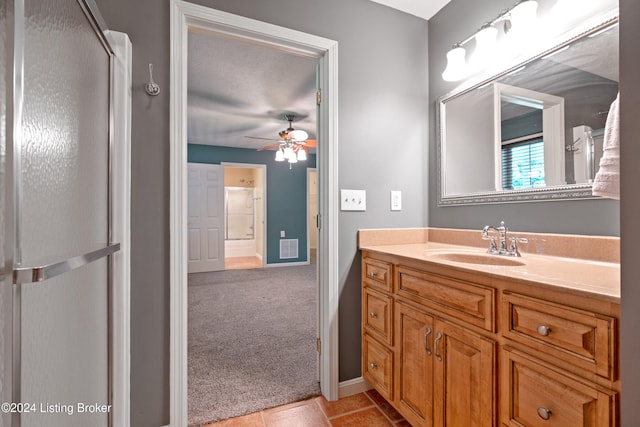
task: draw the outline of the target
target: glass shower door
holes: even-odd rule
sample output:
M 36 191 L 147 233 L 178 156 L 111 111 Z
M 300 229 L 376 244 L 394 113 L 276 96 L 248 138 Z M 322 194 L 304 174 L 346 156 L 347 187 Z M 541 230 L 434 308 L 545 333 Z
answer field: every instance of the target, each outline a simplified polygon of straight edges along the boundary
M 107 426 L 110 422 L 110 259 L 108 255 L 119 247 L 110 243 L 110 160 L 111 82 L 112 52 L 101 32 L 94 6 L 74 0 L 15 0 L 14 80 L 13 191 L 14 247 L 14 316 L 13 401 L 29 405 L 13 415 L 14 426 Z

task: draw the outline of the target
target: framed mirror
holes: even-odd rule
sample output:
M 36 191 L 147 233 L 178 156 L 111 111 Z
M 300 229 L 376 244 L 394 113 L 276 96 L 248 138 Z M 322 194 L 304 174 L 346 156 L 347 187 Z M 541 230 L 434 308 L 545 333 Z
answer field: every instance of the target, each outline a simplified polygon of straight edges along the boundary
M 557 46 L 470 87 L 449 93 L 438 100 L 438 139 L 437 143 L 438 187 L 438 206 L 547 200 L 563 200 L 592 197 L 591 188 L 603 150 L 603 134 L 609 108 L 618 94 L 618 20 L 615 16 L 577 36 L 561 42 Z

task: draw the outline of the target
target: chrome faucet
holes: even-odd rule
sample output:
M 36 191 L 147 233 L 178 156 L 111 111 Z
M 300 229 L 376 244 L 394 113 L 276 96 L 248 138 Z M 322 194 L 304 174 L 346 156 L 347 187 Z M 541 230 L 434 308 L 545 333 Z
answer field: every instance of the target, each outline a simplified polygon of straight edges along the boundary
M 505 225 L 504 221 L 500 221 L 500 226 L 497 227 L 489 225 L 485 226 L 482 231 L 482 239 L 486 240 L 490 240 L 489 247 L 486 253 L 498 255 L 520 257 L 521 255 L 516 244 L 519 242 L 525 243 L 529 241 L 525 238 L 517 237 L 511 237 L 507 239 L 507 236 L 508 229 Z M 496 237 L 489 234 L 491 230 L 498 234 L 498 244 L 496 244 Z M 507 240 L 510 242 L 509 248 L 507 250 Z

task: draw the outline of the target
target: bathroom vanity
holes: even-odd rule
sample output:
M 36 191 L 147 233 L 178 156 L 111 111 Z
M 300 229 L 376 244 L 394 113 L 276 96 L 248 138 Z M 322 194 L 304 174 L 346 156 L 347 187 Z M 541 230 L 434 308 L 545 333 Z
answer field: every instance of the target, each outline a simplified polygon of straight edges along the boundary
M 398 410 L 413 426 L 619 426 L 619 395 L 620 391 L 618 347 L 620 304 L 619 238 L 517 233 L 529 242 L 519 244 L 522 257 L 487 254 L 488 242 L 482 240 L 480 231 L 424 228 L 391 230 L 360 230 L 359 245 L 362 255 L 362 370 L 364 379 Z

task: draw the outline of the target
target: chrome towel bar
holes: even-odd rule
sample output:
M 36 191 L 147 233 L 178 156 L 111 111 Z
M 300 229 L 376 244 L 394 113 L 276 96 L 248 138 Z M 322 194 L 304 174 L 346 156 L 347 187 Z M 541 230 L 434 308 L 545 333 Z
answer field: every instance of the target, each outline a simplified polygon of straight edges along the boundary
M 45 265 L 34 267 L 18 267 L 13 269 L 13 284 L 17 284 L 34 283 L 43 281 L 73 270 L 97 260 L 110 255 L 120 250 L 120 243 L 114 243 L 81 255 L 69 258 L 65 260 L 53 262 Z

